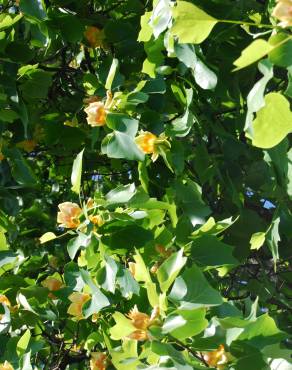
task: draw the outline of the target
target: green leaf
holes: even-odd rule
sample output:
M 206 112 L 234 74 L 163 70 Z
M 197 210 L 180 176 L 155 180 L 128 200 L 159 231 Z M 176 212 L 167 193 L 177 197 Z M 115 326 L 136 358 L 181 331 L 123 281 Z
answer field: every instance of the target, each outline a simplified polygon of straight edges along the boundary
M 0 228 L 0 251 L 4 251 L 9 249 L 6 239 L 5 234 Z
M 72 171 L 71 176 L 71 183 L 72 185 L 71 190 L 76 193 L 79 194 L 80 194 L 81 179 L 82 173 L 82 164 L 84 149 L 76 156 L 76 157 L 73 163 Z
M 112 84 L 119 66 L 119 63 L 117 59 L 115 58 L 113 58 L 111 66 L 106 80 L 105 87 L 107 90 L 111 90 Z
M 261 248 L 265 241 L 266 235 L 264 232 L 260 232 L 252 234 L 250 241 L 251 249 L 252 250 L 256 249 L 257 250 Z
M 11 59 L 13 61 L 18 63 L 23 62 L 21 63 L 26 63 L 30 61 L 34 58 L 35 53 L 33 49 L 30 48 L 28 44 L 25 44 L 18 41 L 14 41 L 14 42 L 9 43 L 5 50 L 7 57 Z
M 223 232 L 237 221 L 238 217 L 233 220 L 232 217 L 219 221 L 216 222 L 214 218 L 210 217 L 204 225 L 203 225 L 192 233 L 192 238 L 195 238 L 202 235 L 206 234 L 217 235 Z
M 171 29 L 171 34 L 178 37 L 180 43 L 189 43 L 198 44 L 204 41 L 209 35 L 215 25 L 218 21 L 193 4 L 183 1 L 178 1 L 176 6 L 173 11 L 174 24 Z
M 99 283 L 103 289 L 112 293 L 115 293 L 116 285 L 116 276 L 118 271 L 118 267 L 116 261 L 110 257 L 105 258 L 105 265 L 103 269 L 102 270 L 102 277 L 100 273 L 99 276 Z
M 143 65 L 142 72 L 146 74 L 151 78 L 155 78 L 156 74 L 156 70 L 162 63 L 164 59 L 164 56 L 162 52 L 164 48 L 163 40 L 161 37 L 156 40 L 151 39 L 151 40 L 144 44 L 144 48 L 147 55 L 147 59 L 144 61 Z
M 252 64 L 265 56 L 271 51 L 273 50 L 273 46 L 272 46 L 266 41 L 262 39 L 258 39 L 254 41 L 251 44 L 243 50 L 240 57 L 236 60 L 235 60 L 234 64 L 237 68 L 234 69 L 234 71 L 238 71 L 240 69 Z
M 183 340 L 199 334 L 208 326 L 208 322 L 205 318 L 206 310 L 202 308 L 202 309 L 191 310 L 187 311 L 181 310 L 176 311 L 175 313 L 166 318 L 162 328 L 163 333 L 170 333 L 174 337 L 180 340 Z
M 266 237 L 267 243 L 272 253 L 273 258 L 276 269 L 276 263 L 279 258 L 278 244 L 281 239 L 280 237 L 279 230 L 280 218 L 276 213 L 271 224 L 269 229 L 266 234 Z
M 270 93 L 265 96 L 265 106 L 258 111 L 256 119 L 252 122 L 253 131 L 252 144 L 257 147 L 262 148 L 272 148 L 282 141 L 292 130 L 292 114 L 290 110 L 290 106 L 288 100 L 284 96 L 279 93 Z
M 131 160 L 144 160 L 144 153 L 139 149 L 134 140 L 136 134 L 138 129 L 138 121 L 127 116 L 128 115 L 117 113 L 109 113 L 106 120 L 107 122 L 107 126 L 116 131 L 106 136 L 102 143 L 102 153 L 111 158 L 123 158 Z
M 11 15 L 6 14 L 2 14 L 1 16 L 0 14 L 0 31 L 4 31 L 3 30 L 12 26 L 20 20 L 23 16 L 23 14 Z
M 150 25 L 149 26 L 149 22 L 152 12 L 146 12 L 141 18 L 141 28 L 138 37 L 138 41 L 141 42 L 146 42 L 150 40 L 152 35 L 152 29 Z
M 25 75 L 26 79 L 21 85 L 20 88 L 22 92 L 24 97 L 28 100 L 39 99 L 43 99 L 47 98 L 48 92 L 50 87 L 52 83 L 52 73 L 50 72 L 40 70 L 36 69 L 31 71 L 30 75 Z
M 32 186 L 36 185 L 36 177 L 28 163 L 23 157 L 18 149 L 14 148 L 9 151 L 9 163 L 11 167 L 12 176 L 18 184 L 25 186 Z
M 286 95 L 291 98 L 292 96 L 292 67 L 288 67 L 287 69 L 288 83 L 287 89 L 285 91 L 285 95 Z
M 37 21 L 42 21 L 46 17 L 46 13 L 44 9 L 42 1 L 28 0 L 21 0 L 20 3 L 20 10 L 25 14 L 23 15 L 28 16 Z
M 130 298 L 132 294 L 134 294 L 139 295 L 140 287 L 136 280 L 133 277 L 129 270 L 124 268 L 120 268 L 117 275 L 117 283 L 119 286 L 123 297 L 128 298 Z
M 126 318 L 123 314 L 119 312 L 115 312 L 112 316 L 116 323 L 110 330 L 110 334 L 112 339 L 115 340 L 119 340 L 127 336 L 136 330 L 132 323 L 130 319 Z
M 222 242 L 215 236 L 211 235 L 203 235 L 195 239 L 192 244 L 191 252 L 192 256 L 198 264 L 208 267 L 217 267 L 227 265 L 235 265 L 239 263 L 233 256 L 233 247 Z
M 69 42 L 74 43 L 79 42 L 83 37 L 84 30 L 84 26 L 82 22 L 76 16 L 67 14 L 60 16 L 57 20 L 58 24 L 60 28 L 62 36 Z
M 146 267 L 145 263 L 142 257 L 138 251 L 136 251 L 136 253 L 133 257 L 135 261 L 136 265 L 135 278 L 137 281 L 149 282 L 151 283 L 151 279 L 150 274 Z
M 3 307 L 4 313 L 1 312 L 0 321 L 0 334 L 4 334 L 4 333 L 8 332 L 11 324 L 11 320 L 10 311 L 8 307 L 5 304 L 1 303 L 1 307 Z
M 54 233 L 50 232 L 46 232 L 46 233 L 42 235 L 39 239 L 40 243 L 43 244 L 55 239 L 57 237 Z
M 292 41 L 290 38 L 287 42 L 287 34 L 282 33 L 278 33 L 274 35 L 269 39 L 269 42 L 272 46 L 276 46 L 282 42 L 284 41 L 285 42 L 281 45 L 272 50 L 269 54 L 269 60 L 274 64 L 281 67 L 288 67 L 292 65 L 291 59 L 292 57 Z
M 160 286 L 162 292 L 166 292 L 169 288 L 185 264 L 187 260 L 187 258 L 183 256 L 183 249 L 182 249 L 176 253 L 172 254 L 166 261 L 164 261 L 162 265 L 158 268 L 157 273 L 157 278 L 159 282 Z
M 108 241 L 111 247 L 115 249 L 119 248 L 127 250 L 137 247 L 137 248 L 142 247 L 149 241 L 153 240 L 153 236 L 152 232 L 141 227 L 136 225 L 129 225 L 131 226 L 126 226 L 117 231 L 112 233 Z M 106 240 L 103 241 L 106 242 Z
M 252 122 L 254 118 L 254 114 L 265 105 L 264 94 L 267 83 L 272 79 L 273 75 L 273 65 L 266 59 L 258 63 L 258 68 L 260 72 L 264 75 L 253 87 L 249 93 L 247 97 L 247 105 L 248 109 L 245 124 L 244 130 L 253 138 L 253 131 Z
M 147 170 L 146 162 L 144 159 L 143 163 L 141 160 L 138 164 L 138 166 L 139 180 L 142 186 L 144 191 L 147 192 L 148 192 L 149 180 L 149 178 Z
M 159 35 L 167 29 L 172 17 L 171 8 L 171 3 L 167 0 L 158 0 L 155 4 L 152 15 L 149 22 L 153 30 L 154 37 L 158 39 Z
M 206 65 L 199 59 L 198 60 L 194 69 L 193 73 L 196 83 L 203 89 L 207 90 L 211 90 L 215 89 L 218 80 L 216 74 Z
M 176 279 L 172 289 L 169 295 L 169 299 L 173 301 L 178 305 L 180 310 L 193 310 L 199 308 L 219 305 L 223 303 L 221 296 L 218 291 L 211 287 L 201 271 L 197 266 L 193 265 L 192 267 L 188 269 L 180 276 Z
M 18 356 L 22 356 L 25 352 L 27 348 L 31 337 L 31 333 L 29 329 L 27 329 L 23 335 L 21 337 L 17 343 L 16 350 Z
M 79 233 L 77 237 L 70 240 L 67 245 L 67 249 L 69 256 L 72 260 L 74 259 L 78 251 L 81 247 L 87 247 L 91 240 L 91 236 L 86 235 L 82 233 Z
M 1 109 L 0 112 L 0 121 L 11 123 L 15 121 L 20 116 L 16 112 L 10 109 Z
M 82 308 L 82 313 L 84 314 L 85 318 L 87 318 L 93 314 L 97 313 L 104 308 L 110 305 L 110 303 L 107 297 L 96 287 L 95 288 L 92 295 L 91 296 L 91 300 L 85 303 L 83 307 Z
M 136 193 L 136 188 L 134 183 L 126 185 L 121 185 L 111 191 L 105 195 L 106 201 L 107 199 L 108 204 L 122 204 L 126 203 L 130 201 Z
M 191 89 L 186 89 L 186 109 L 184 115 L 172 121 L 171 126 L 167 126 L 166 129 L 166 134 L 172 136 L 180 137 L 184 137 L 189 134 L 190 131 L 195 121 L 195 117 L 194 116 L 191 112 L 189 108 L 192 102 L 193 96 L 193 90 Z
M 265 346 L 278 343 L 286 337 L 285 333 L 278 329 L 274 320 L 268 314 L 264 314 L 257 318 L 257 320 L 253 322 L 246 326 L 243 331 L 237 339 L 239 341 L 248 341 L 247 343 L 252 346 L 257 348 L 260 350 L 264 348 Z
M 202 198 L 202 190 L 200 186 L 196 183 L 190 180 L 185 182 L 181 182 L 177 181 L 175 185 L 178 200 L 181 202 L 183 210 L 188 216 L 193 226 L 196 226 L 197 224 L 201 224 L 205 222 L 205 217 L 211 213 L 210 209 L 205 203 Z

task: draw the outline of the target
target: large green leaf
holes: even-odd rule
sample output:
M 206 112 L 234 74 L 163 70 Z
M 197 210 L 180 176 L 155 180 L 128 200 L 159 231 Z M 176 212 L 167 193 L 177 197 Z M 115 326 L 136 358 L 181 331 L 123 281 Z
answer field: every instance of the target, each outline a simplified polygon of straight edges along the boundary
M 188 269 L 180 276 L 176 279 L 172 289 L 169 295 L 169 299 L 173 301 L 178 305 L 180 310 L 192 310 L 203 307 L 207 307 L 216 305 L 220 305 L 223 301 L 218 291 L 211 287 L 207 280 L 201 271 L 197 266 L 193 265 L 192 267 Z
M 205 318 L 206 310 L 204 309 L 199 309 L 195 310 L 187 310 L 189 311 L 180 310 L 176 311 L 175 314 L 171 315 L 167 317 L 162 327 L 163 333 L 169 333 L 176 338 L 180 340 L 186 339 L 199 334 L 208 326 L 208 322 Z
M 273 50 L 273 46 L 272 46 L 266 41 L 262 39 L 258 39 L 254 41 L 251 44 L 243 50 L 240 57 L 236 60 L 235 59 L 234 64 L 237 68 L 234 70 L 238 70 L 245 67 L 250 65 L 250 64 L 254 63 L 265 56 L 271 51 Z
M 33 186 L 37 184 L 37 179 L 27 161 L 22 155 L 18 149 L 14 148 L 9 151 L 9 161 L 11 168 L 12 175 L 17 183 L 24 186 Z
M 134 331 L 135 329 L 131 321 L 122 314 L 119 312 L 114 312 L 113 317 L 116 322 L 116 323 L 110 330 L 111 338 L 115 340 L 118 340 L 125 337 Z
M 21 0 L 20 3 L 20 10 L 25 14 L 23 15 L 31 17 L 34 20 L 39 21 L 43 20 L 46 16 L 46 13 L 43 6 L 42 1 L 26 0 Z
M 246 117 L 245 126 L 245 130 L 252 138 L 253 132 L 252 122 L 254 118 L 254 114 L 265 105 L 264 93 L 267 83 L 272 79 L 273 75 L 273 67 L 271 63 L 266 59 L 258 63 L 258 67 L 259 71 L 264 75 L 253 87 L 249 93 L 247 97 L 247 108 L 248 108 Z
M 283 33 L 279 33 L 275 35 L 274 35 L 269 39 L 269 43 L 272 45 L 277 45 L 284 41 L 286 41 L 281 45 L 277 47 L 269 53 L 269 58 L 272 63 L 278 66 L 284 67 L 288 67 L 292 64 L 291 60 L 292 56 L 292 40 L 290 39 L 286 42 L 287 37 L 287 35 Z
M 187 258 L 183 256 L 183 249 L 182 249 L 178 252 L 173 254 L 161 265 L 157 271 L 157 276 L 162 292 L 166 292 L 169 288 L 179 273 L 182 268 L 185 264 L 187 260 Z
M 283 140 L 292 130 L 292 113 L 291 113 L 288 100 L 284 96 L 279 93 L 270 93 L 265 96 L 265 106 L 258 111 L 256 119 L 252 123 L 253 130 L 252 143 L 255 146 L 261 148 L 272 148 Z
M 267 345 L 276 344 L 278 343 L 286 337 L 285 333 L 278 329 L 274 320 L 267 313 L 258 317 L 256 321 L 252 322 L 247 326 L 245 327 L 243 331 L 237 339 L 239 341 L 248 341 L 248 344 L 257 348 L 261 349 Z
M 213 28 L 216 24 L 217 20 L 209 15 L 201 9 L 195 5 L 188 2 L 182 1 L 178 1 L 176 6 L 173 11 L 174 24 L 171 29 L 171 32 L 173 35 L 178 37 L 180 43 L 189 43 L 198 44 L 204 41 L 209 35 Z
M 234 265 L 239 262 L 233 257 L 233 247 L 222 242 L 214 235 L 203 235 L 197 238 L 193 241 L 191 250 L 191 254 L 197 264 L 202 265 L 208 267 L 215 267 L 227 265 Z

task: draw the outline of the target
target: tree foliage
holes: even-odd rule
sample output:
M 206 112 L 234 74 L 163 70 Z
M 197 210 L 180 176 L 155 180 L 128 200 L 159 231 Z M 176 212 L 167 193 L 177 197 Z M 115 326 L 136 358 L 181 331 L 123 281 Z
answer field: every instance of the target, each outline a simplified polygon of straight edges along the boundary
M 292 296 L 291 243 L 292 151 L 291 146 L 292 116 L 290 105 L 292 94 L 292 20 L 290 0 L 195 0 L 189 1 L 149 0 L 0 0 L 0 11 L 0 331 L 0 369 L 87 369 L 95 370 L 176 369 L 291 370 Z

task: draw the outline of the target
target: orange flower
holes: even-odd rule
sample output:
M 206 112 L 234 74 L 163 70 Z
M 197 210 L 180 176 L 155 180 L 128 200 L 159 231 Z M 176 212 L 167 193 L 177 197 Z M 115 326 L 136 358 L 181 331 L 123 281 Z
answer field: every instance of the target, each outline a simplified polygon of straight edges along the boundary
M 209 366 L 214 367 L 220 370 L 224 369 L 226 364 L 229 362 L 230 358 L 231 357 L 229 353 L 225 351 L 224 345 L 220 345 L 215 351 L 207 352 L 204 353 L 204 359 Z
M 99 226 L 99 227 L 103 225 L 104 223 L 104 222 L 101 216 L 97 215 L 93 216 L 89 216 L 89 220 L 95 225 Z
M 25 151 L 29 153 L 33 151 L 35 148 L 37 144 L 37 142 L 36 141 L 32 139 L 33 140 L 25 140 L 17 143 L 16 146 L 17 147 L 24 149 Z
M 64 203 L 59 204 L 60 213 L 59 211 L 57 217 L 57 222 L 61 224 L 60 226 L 62 227 L 69 228 L 76 228 L 80 225 L 79 217 L 82 212 L 82 211 L 79 206 L 75 203 L 68 202 L 64 202 Z
M 162 245 L 156 245 L 155 247 L 156 251 L 162 255 L 163 257 L 167 258 L 171 256 L 173 252 L 171 249 L 167 249 Z
M 86 29 L 86 32 L 85 30 L 84 35 L 90 46 L 94 48 L 101 47 L 103 44 L 104 35 L 103 31 L 96 27 L 92 26 L 88 26 Z
M 7 361 L 6 361 L 2 364 L 0 364 L 0 370 L 14 370 L 13 366 Z
M 62 282 L 59 280 L 55 278 L 51 277 L 47 277 L 46 279 L 42 281 L 41 285 L 45 287 L 51 292 L 47 295 L 51 298 L 54 299 L 56 298 L 54 294 L 50 293 L 53 291 L 56 291 L 63 287 L 64 286 Z
M 1 294 L 0 295 L 0 305 L 1 303 L 3 304 L 7 306 L 7 307 L 11 307 L 11 304 L 9 300 L 5 295 Z
M 148 315 L 139 311 L 136 305 L 135 305 L 133 309 L 128 313 L 127 317 L 131 320 L 133 325 L 137 330 L 133 331 L 128 337 L 128 338 L 140 341 L 148 340 L 149 336 L 147 330 L 150 326 L 154 324 L 159 315 L 159 308 L 155 307 L 152 312 L 151 317 Z
M 87 115 L 87 121 L 90 126 L 95 127 L 101 126 L 105 125 L 106 115 L 106 111 L 104 103 L 100 101 L 96 101 L 89 104 L 89 106 L 84 110 Z
M 154 153 L 155 147 L 155 143 L 158 137 L 150 132 L 145 131 L 147 132 L 142 131 L 136 138 L 135 141 L 139 148 L 146 154 L 150 154 Z
M 72 302 L 69 307 L 67 311 L 70 315 L 74 316 L 78 319 L 82 319 L 83 318 L 82 309 L 83 305 L 89 300 L 90 300 L 90 295 L 86 293 L 73 292 L 68 298 Z
M 0 154 L 0 161 L 4 160 L 5 157 L 1 151 Z
M 145 330 L 148 328 L 150 321 L 150 316 L 147 315 L 147 314 L 140 312 L 139 311 L 136 305 L 135 305 L 133 309 L 127 315 L 132 321 L 133 326 L 138 329 Z
M 107 366 L 107 357 L 104 353 L 98 352 L 93 352 L 91 353 L 90 366 L 90 370 L 105 370 Z
M 285 27 L 292 26 L 292 0 L 277 0 L 277 4 L 274 9 L 272 15 L 281 21 L 279 24 L 281 27 Z

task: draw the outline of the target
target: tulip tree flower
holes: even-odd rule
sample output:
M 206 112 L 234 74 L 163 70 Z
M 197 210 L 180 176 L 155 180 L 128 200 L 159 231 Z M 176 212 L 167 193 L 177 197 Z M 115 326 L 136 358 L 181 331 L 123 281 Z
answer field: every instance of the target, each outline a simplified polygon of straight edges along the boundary
M 273 16 L 281 21 L 279 24 L 282 27 L 287 27 L 292 26 L 292 0 L 277 0 L 277 4 L 274 9 L 272 14 Z
M 57 222 L 60 223 L 60 226 L 66 228 L 76 228 L 78 227 L 80 223 L 79 216 L 81 215 L 82 211 L 80 207 L 75 203 L 69 202 L 65 202 L 58 205 L 60 212 L 58 212 L 57 218 Z
M 84 110 L 87 115 L 87 122 L 90 126 L 94 127 L 98 127 L 103 126 L 106 124 L 106 117 L 108 112 L 112 106 L 113 100 L 113 99 L 112 95 L 110 91 L 107 91 L 107 97 L 105 102 L 101 101 L 96 101 L 97 98 L 92 97 L 90 100 L 88 107 Z
M 160 151 L 163 147 L 170 148 L 170 144 L 166 137 L 164 133 L 163 133 L 158 137 L 154 134 L 150 132 L 142 130 L 139 135 L 135 138 L 135 141 L 137 145 L 143 153 L 148 154 L 152 154 L 151 159 L 154 163 L 156 161 L 159 155 Z
M 88 107 L 84 110 L 87 115 L 87 121 L 90 126 L 95 127 L 101 126 L 105 125 L 106 116 L 106 112 L 104 103 L 100 101 L 98 102 L 94 102 L 90 103 Z
M 97 48 L 102 46 L 103 44 L 104 35 L 103 30 L 100 30 L 99 28 L 92 26 L 88 26 L 86 29 L 86 31 L 84 33 L 85 38 L 89 44 L 92 48 Z
M 204 352 L 203 355 L 205 361 L 210 367 L 214 367 L 217 369 L 221 370 L 225 369 L 226 365 L 230 360 L 231 356 L 228 352 L 225 352 L 225 349 L 223 345 L 221 345 L 214 351 L 208 352 Z
M 83 318 L 82 309 L 83 305 L 89 300 L 90 300 L 90 295 L 86 293 L 73 292 L 68 298 L 72 302 L 69 307 L 67 311 L 70 315 L 74 316 L 78 319 L 82 319 Z
M 148 315 L 139 311 L 136 305 L 135 305 L 133 309 L 128 313 L 127 317 L 131 320 L 133 325 L 137 330 L 133 331 L 128 337 L 132 339 L 140 341 L 144 341 L 149 339 L 149 336 L 147 330 L 149 327 L 156 323 L 156 319 L 158 318 L 159 314 L 159 308 L 155 307 L 152 312 L 151 316 Z
M 13 366 L 7 361 L 6 361 L 2 364 L 0 364 L 0 370 L 14 370 Z
M 5 295 L 1 294 L 0 295 L 0 305 L 1 303 L 7 306 L 8 307 L 12 306 L 11 305 L 10 301 L 9 300 Z
M 93 352 L 91 353 L 90 366 L 90 370 L 105 370 L 107 366 L 107 357 L 104 353 L 98 352 Z
M 51 292 L 60 290 L 64 285 L 61 281 L 55 278 L 51 277 L 47 277 L 44 281 L 41 282 L 42 286 L 47 288 L 50 292 L 48 295 L 50 298 L 55 299 L 56 297 Z

